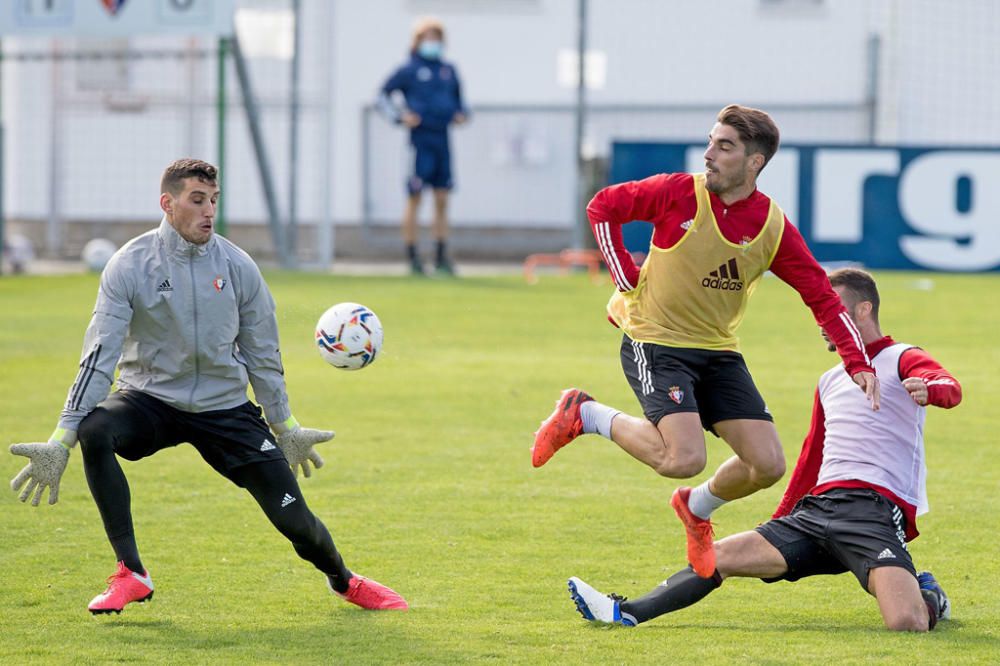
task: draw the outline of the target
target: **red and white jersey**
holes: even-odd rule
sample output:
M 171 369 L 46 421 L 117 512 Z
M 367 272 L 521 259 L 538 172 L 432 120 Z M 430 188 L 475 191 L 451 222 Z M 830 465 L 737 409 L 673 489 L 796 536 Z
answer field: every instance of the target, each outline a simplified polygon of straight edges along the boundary
M 777 518 L 790 513 L 798 501 L 806 494 L 819 494 L 835 488 L 866 488 L 875 490 L 900 507 L 906 519 L 906 540 L 917 537 L 916 516 L 928 511 L 923 431 L 926 409 L 916 404 L 902 383 L 909 378 L 921 378 L 927 388 L 927 404 L 945 408 L 955 407 L 962 399 L 962 387 L 951 374 L 921 348 L 896 343 L 888 336 L 865 345 L 880 380 L 881 398 L 879 412 L 872 411 L 867 399 L 839 365 L 826 372 L 820 379 L 816 392 L 811 425 L 785 493 L 772 517 Z
M 818 383 L 819 396 L 826 416 L 823 460 L 818 474 L 817 485 L 843 480 L 859 480 L 887 489 L 903 501 L 916 507 L 916 514 L 921 515 L 929 510 L 926 491 L 926 470 L 923 435 L 926 410 L 912 399 L 899 378 L 898 367 L 901 354 L 911 346 L 903 344 L 894 344 L 882 350 L 872 361 L 881 383 L 880 411 L 874 412 L 865 395 L 839 365 L 823 374 Z

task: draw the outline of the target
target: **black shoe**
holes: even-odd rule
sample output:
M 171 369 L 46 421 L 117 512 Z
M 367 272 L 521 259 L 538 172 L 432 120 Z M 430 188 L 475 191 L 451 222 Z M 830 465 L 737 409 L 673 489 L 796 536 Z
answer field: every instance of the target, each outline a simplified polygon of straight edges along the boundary
M 456 273 L 454 266 L 446 257 L 437 261 L 435 268 L 436 274 L 443 277 L 454 277 Z
M 938 620 L 948 620 L 951 616 L 951 608 L 949 600 L 944 591 L 933 575 L 929 572 L 922 572 L 917 575 L 918 584 L 922 594 L 934 596 L 938 610 Z

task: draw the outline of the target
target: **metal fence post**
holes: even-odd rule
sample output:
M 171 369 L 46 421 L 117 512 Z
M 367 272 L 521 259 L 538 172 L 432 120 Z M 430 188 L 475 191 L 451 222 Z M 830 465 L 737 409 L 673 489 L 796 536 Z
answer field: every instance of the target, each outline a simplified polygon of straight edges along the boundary
M 584 188 L 583 149 L 583 139 L 586 116 L 586 87 L 585 72 L 587 20 L 587 0 L 578 0 L 578 79 L 575 115 L 575 140 L 574 144 L 576 176 L 573 197 L 572 222 L 572 248 L 583 249 L 585 240 L 584 231 L 584 220 L 585 216 L 580 212 L 584 205 L 582 201 Z
M 867 79 L 866 102 L 868 113 L 868 134 L 869 140 L 872 144 L 876 143 L 878 128 L 878 108 L 879 64 L 881 48 L 881 37 L 874 33 L 869 36 L 867 47 L 868 64 Z
M 219 198 L 216 213 L 216 231 L 223 236 L 227 235 L 227 222 L 225 214 L 226 170 L 226 125 L 227 103 L 226 67 L 227 47 L 227 39 L 223 37 L 218 40 L 217 56 L 218 60 L 217 74 L 217 153 L 219 187 L 222 194 Z
M 286 230 L 286 244 L 287 256 L 290 267 L 297 267 L 298 262 L 297 249 L 297 189 L 299 97 L 299 67 L 301 47 L 301 5 L 300 0 L 292 0 L 293 26 L 293 52 L 291 62 L 289 111 L 290 134 L 289 139 L 289 178 L 288 201 L 288 216 Z
M 372 210 L 370 173 L 371 129 L 370 117 L 373 109 L 370 105 L 365 105 L 361 111 L 361 175 L 362 219 L 363 239 L 370 244 L 373 238 L 372 221 Z
M 283 231 L 281 227 L 270 162 L 263 139 L 256 97 L 254 93 L 245 59 L 242 54 L 238 36 L 234 34 L 230 44 L 240 85 L 250 133 L 269 217 L 269 223 L 275 248 L 281 265 L 287 268 L 290 264 Z

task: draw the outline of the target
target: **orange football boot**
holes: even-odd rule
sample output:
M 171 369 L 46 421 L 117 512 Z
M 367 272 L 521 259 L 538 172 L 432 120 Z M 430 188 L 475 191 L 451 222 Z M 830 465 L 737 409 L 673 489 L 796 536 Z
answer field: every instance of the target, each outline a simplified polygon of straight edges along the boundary
M 534 444 L 532 448 L 532 463 L 534 467 L 542 467 L 556 452 L 581 434 L 583 426 L 580 414 L 580 408 L 583 403 L 594 400 L 591 396 L 575 387 L 562 392 L 553 412 L 541 425 L 535 436 Z
M 710 578 L 714 575 L 716 568 L 716 560 L 713 543 L 713 528 L 710 520 L 700 518 L 691 512 L 688 504 L 691 491 L 691 487 L 678 487 L 673 494 L 669 502 L 686 528 L 687 550 L 687 557 L 689 562 L 697 575 L 703 578 Z

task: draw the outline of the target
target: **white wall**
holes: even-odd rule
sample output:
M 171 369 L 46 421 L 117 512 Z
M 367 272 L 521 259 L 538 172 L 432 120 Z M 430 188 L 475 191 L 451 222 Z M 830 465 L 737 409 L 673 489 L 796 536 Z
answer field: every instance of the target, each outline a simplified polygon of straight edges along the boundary
M 718 107 L 733 100 L 772 106 L 787 141 L 866 142 L 867 39 L 872 29 L 882 35 L 877 140 L 910 143 L 1000 144 L 997 44 L 1000 40 L 998 5 L 990 0 L 955 0 L 945 12 L 934 0 L 589 0 L 589 47 L 607 54 L 605 87 L 587 93 L 592 105 L 646 105 L 642 110 L 591 114 L 591 149 L 602 155 L 613 138 L 696 139 L 704 136 Z M 413 19 L 426 13 L 440 16 L 448 30 L 448 57 L 457 63 L 469 105 L 571 105 L 576 90 L 557 85 L 557 54 L 576 47 L 577 1 L 566 0 L 303 0 L 299 214 L 305 224 L 321 220 L 330 205 L 337 222 L 356 222 L 361 216 L 361 109 L 372 102 L 385 77 L 406 58 Z M 55 106 L 63 113 L 58 141 L 59 201 L 65 218 L 143 219 L 156 216 L 157 174 L 170 158 L 193 153 L 215 161 L 215 61 L 209 57 L 183 66 L 143 60 L 130 65 L 130 95 L 147 98 L 149 110 L 139 113 L 109 113 L 105 95 L 73 89 L 73 63 L 61 64 L 62 92 Z M 537 121 L 486 114 L 454 134 L 459 186 L 454 203 L 455 219 L 558 225 L 573 214 L 571 140 L 572 114 Z M 3 116 L 6 127 L 6 195 L 8 216 L 44 217 L 48 209 L 54 67 L 51 63 L 27 64 L 4 61 Z M 288 61 L 256 58 L 250 62 L 282 213 L 286 210 L 288 185 Z M 234 75 L 231 69 L 226 194 L 228 215 L 236 221 L 263 221 L 265 212 Z M 390 215 L 400 201 L 406 149 L 404 131 L 376 123 L 381 137 L 376 199 Z M 503 166 L 494 156 L 489 174 L 479 169 L 509 135 L 534 134 L 550 153 L 544 165 Z M 215 48 L 211 40 L 132 39 L 131 48 Z M 48 40 L 7 40 L 4 51 L 48 50 Z M 788 105 L 854 105 L 857 111 L 796 111 Z M 283 10 L 288 0 L 238 0 L 239 6 Z M 511 179 L 497 184 L 495 176 L 505 168 Z M 327 86 L 334 85 L 330 111 Z
M 656 0 L 591 0 L 590 30 L 592 47 L 608 52 L 608 87 L 591 95 L 594 102 L 651 104 L 752 103 L 821 103 L 862 101 L 864 92 L 866 20 L 869 4 L 860 0 L 835 1 L 821 4 L 817 11 L 798 11 L 763 10 L 759 1 L 660 2 Z

